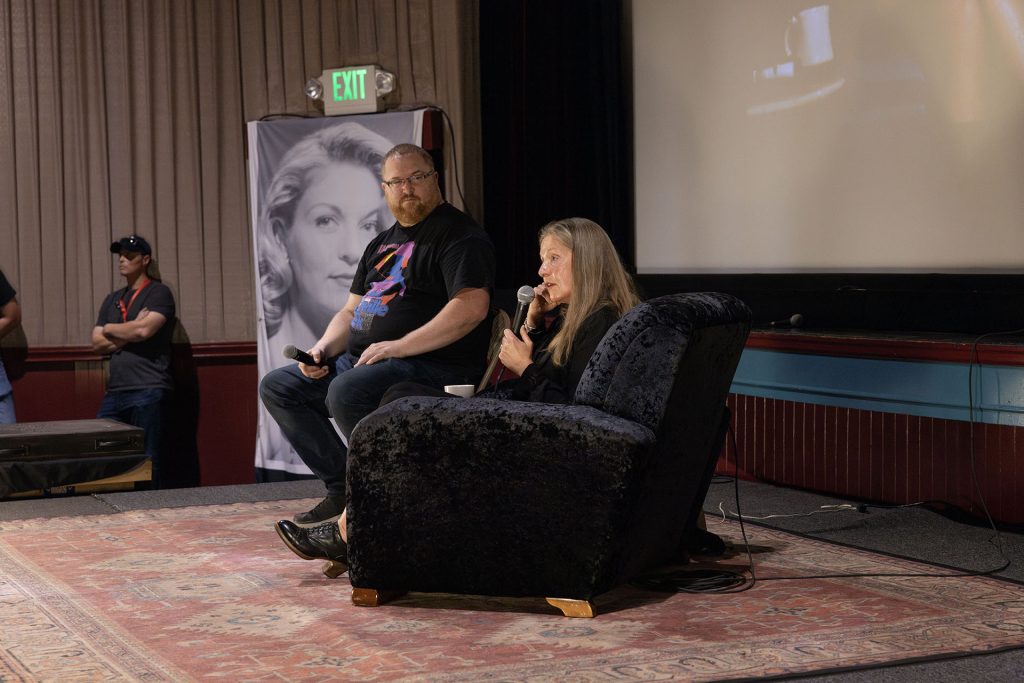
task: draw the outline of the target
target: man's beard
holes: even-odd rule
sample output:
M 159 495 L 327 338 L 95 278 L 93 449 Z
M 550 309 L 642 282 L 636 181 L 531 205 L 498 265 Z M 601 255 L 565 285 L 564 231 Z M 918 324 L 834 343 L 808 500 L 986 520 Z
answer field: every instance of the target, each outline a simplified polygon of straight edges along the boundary
M 389 207 L 395 217 L 402 225 L 409 226 L 417 224 L 427 217 L 431 211 L 423 201 L 418 198 L 413 198 L 415 201 L 406 202 L 404 197 Z

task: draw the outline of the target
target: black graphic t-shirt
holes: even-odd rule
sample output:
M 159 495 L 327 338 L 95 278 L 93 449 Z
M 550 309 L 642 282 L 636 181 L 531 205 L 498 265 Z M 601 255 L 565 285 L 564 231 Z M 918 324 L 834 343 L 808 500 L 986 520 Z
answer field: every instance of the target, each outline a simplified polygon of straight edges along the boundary
M 160 281 L 152 280 L 135 296 L 126 288 L 119 289 L 107 296 L 100 308 L 96 325 L 101 326 L 107 323 L 120 323 L 135 320 L 143 309 L 163 314 L 166 320 L 162 327 L 151 337 L 143 341 L 129 343 L 113 353 L 110 358 L 107 390 L 119 390 L 153 388 L 173 389 L 173 382 L 170 369 L 171 353 L 171 340 L 176 318 L 175 302 L 170 289 Z M 122 303 L 125 307 L 126 314 L 122 312 Z
M 373 342 L 398 339 L 433 319 L 455 294 L 465 288 L 492 288 L 494 283 L 495 258 L 493 245 L 487 233 L 468 216 L 449 204 L 442 204 L 419 224 L 406 228 L 397 223 L 374 239 L 363 254 L 350 291 L 362 297 L 352 322 L 348 347 L 349 352 L 357 356 Z M 468 368 L 483 367 L 490 334 L 490 324 L 485 320 L 467 335 L 447 346 L 424 354 L 419 357 Z

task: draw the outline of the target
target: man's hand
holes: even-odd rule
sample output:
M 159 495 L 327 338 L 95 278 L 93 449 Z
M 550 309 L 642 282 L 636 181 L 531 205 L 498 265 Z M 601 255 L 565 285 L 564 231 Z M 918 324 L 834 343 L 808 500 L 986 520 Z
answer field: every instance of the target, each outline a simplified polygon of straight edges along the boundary
M 389 358 L 401 358 L 408 355 L 405 351 L 401 340 L 396 340 L 392 341 L 385 341 L 373 343 L 366 348 L 360 356 L 355 366 L 364 365 L 371 365 Z
M 472 331 L 487 316 L 490 300 L 490 295 L 488 289 L 466 288 L 456 293 L 431 320 L 404 335 L 401 339 L 377 342 L 368 346 L 359 358 L 357 365 L 371 364 L 390 358 L 417 356 L 442 348 L 456 341 Z
M 92 350 L 96 353 L 102 355 L 108 355 L 115 352 L 124 346 L 127 342 L 107 338 L 103 332 L 104 326 L 95 326 L 92 332 L 91 339 Z
M 314 380 L 320 379 L 329 373 L 329 368 L 321 365 L 308 365 L 304 363 L 298 363 L 300 372 L 307 377 Z M 316 363 L 320 363 L 324 356 L 324 349 L 318 344 L 306 351 L 313 358 Z

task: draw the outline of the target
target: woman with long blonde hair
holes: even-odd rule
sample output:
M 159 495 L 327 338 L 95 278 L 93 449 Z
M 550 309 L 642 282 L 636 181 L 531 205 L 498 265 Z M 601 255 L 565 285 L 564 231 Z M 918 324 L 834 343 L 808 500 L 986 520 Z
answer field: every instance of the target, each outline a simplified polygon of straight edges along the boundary
M 639 301 L 634 286 L 606 232 L 596 223 L 586 218 L 569 218 L 548 223 L 539 231 L 541 265 L 538 271 L 542 281 L 534 290 L 535 295 L 527 313 L 523 329 L 506 331 L 498 358 L 507 370 L 519 377 L 512 391 L 511 398 L 549 402 L 569 402 L 595 348 L 612 324 Z

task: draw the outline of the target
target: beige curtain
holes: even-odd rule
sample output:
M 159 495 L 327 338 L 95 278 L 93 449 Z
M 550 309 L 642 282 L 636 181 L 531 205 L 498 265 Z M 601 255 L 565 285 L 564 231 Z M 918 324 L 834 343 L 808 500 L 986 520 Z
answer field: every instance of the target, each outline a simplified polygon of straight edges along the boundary
M 303 93 L 304 81 L 328 67 L 372 62 L 397 73 L 402 104 L 434 104 L 449 112 L 456 134 L 457 162 L 469 210 L 478 216 L 481 202 L 476 0 L 0 0 L 0 266 L 19 292 L 26 338 L 31 346 L 70 346 L 86 344 L 102 297 L 122 284 L 108 249 L 111 240 L 135 231 L 153 244 L 160 275 L 176 293 L 179 317 L 191 343 L 255 339 L 255 298 L 246 175 L 245 122 L 271 114 L 320 114 Z M 449 176 L 454 161 L 446 131 Z

